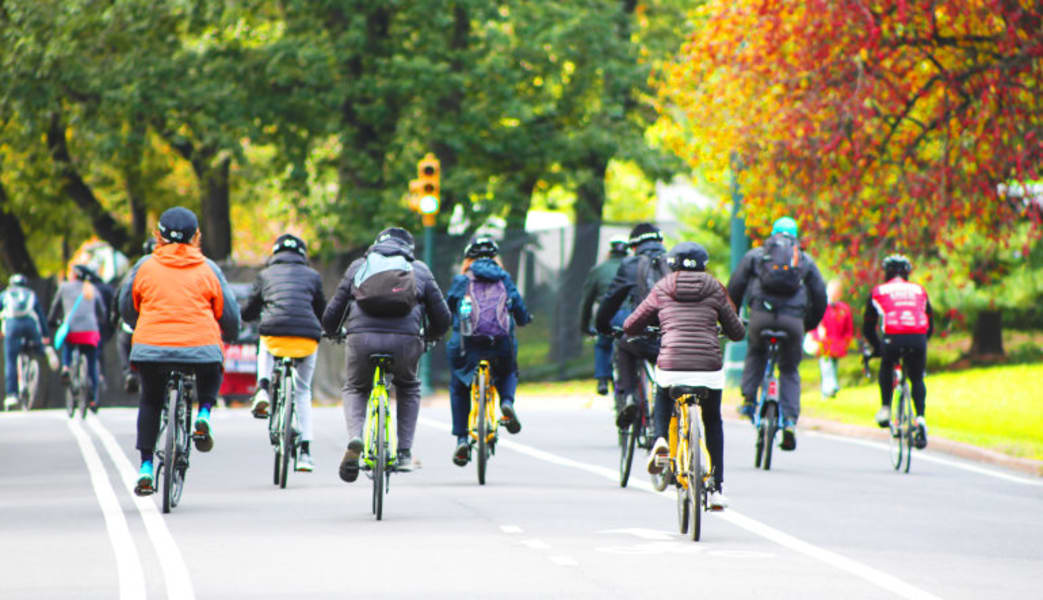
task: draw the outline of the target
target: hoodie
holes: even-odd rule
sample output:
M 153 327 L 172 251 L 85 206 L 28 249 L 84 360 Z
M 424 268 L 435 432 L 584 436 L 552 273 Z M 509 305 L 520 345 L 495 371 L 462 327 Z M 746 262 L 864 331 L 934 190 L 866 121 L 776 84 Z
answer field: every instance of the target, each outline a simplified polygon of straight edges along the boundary
M 649 294 L 625 321 L 624 330 L 627 335 L 639 335 L 658 318 L 662 335 L 657 365 L 661 369 L 669 371 L 719 371 L 723 365 L 716 324 L 720 323 L 725 334 L 735 342 L 744 338 L 745 330 L 723 285 L 710 274 L 696 271 L 677 271 L 668 275 L 658 282 Z
M 210 363 L 223 361 L 222 339 L 233 342 L 238 336 L 240 321 L 238 304 L 220 268 L 212 261 L 204 257 L 198 248 L 189 244 L 169 243 L 156 248 L 153 253 L 140 259 L 126 278 L 119 294 L 120 313 L 125 322 L 134 328 L 130 358 L 131 362 Z

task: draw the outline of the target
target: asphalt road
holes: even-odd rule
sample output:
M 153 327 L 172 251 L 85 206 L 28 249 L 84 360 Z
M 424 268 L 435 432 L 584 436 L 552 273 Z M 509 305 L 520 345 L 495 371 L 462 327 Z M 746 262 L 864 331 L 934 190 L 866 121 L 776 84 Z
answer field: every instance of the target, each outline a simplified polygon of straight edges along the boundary
M 674 493 L 655 494 L 640 470 L 627 490 L 617 486 L 617 452 L 608 407 L 587 408 L 565 401 L 520 407 L 525 429 L 502 444 L 490 464 L 488 485 L 478 487 L 473 464 L 464 469 L 451 465 L 447 407 L 425 406 L 413 454 L 424 464 L 417 472 L 393 475 L 382 523 L 372 519 L 368 479 L 345 485 L 335 472 L 346 441 L 340 408 L 316 408 L 315 473 L 293 473 L 285 491 L 270 484 L 272 456 L 262 424 L 242 410 L 215 411 L 216 447 L 210 454 L 195 453 L 181 505 L 164 517 L 157 497 L 137 500 L 130 491 L 137 462 L 134 440 L 135 410 L 104 408 L 99 418 L 72 421 L 55 411 L 0 414 L 0 598 L 166 598 L 503 597 L 638 598 L 672 595 L 730 598 L 1038 598 L 1043 567 L 1043 481 L 927 452 L 915 453 L 910 475 L 892 472 L 884 445 L 803 432 L 796 453 L 776 453 L 771 473 L 752 469 L 753 431 L 746 423 L 726 422 L 726 491 L 732 507 L 704 519 L 703 541 L 694 543 L 677 533 Z

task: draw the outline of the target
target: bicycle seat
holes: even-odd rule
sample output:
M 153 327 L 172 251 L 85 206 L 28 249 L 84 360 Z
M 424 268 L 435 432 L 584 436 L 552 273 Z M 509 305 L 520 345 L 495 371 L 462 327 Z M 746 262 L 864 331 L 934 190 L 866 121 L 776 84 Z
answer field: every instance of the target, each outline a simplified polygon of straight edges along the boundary
M 375 366 L 379 364 L 386 369 L 392 364 L 392 360 L 393 358 L 391 354 L 383 353 L 373 353 L 368 356 L 370 364 Z
M 779 341 L 787 340 L 789 336 L 786 331 L 778 330 L 763 330 L 759 333 L 762 340 L 769 341 L 772 339 Z
M 669 393 L 672 400 L 676 400 L 684 396 L 692 396 L 700 399 L 704 399 L 708 397 L 710 391 L 708 387 L 702 386 L 675 385 L 670 387 Z

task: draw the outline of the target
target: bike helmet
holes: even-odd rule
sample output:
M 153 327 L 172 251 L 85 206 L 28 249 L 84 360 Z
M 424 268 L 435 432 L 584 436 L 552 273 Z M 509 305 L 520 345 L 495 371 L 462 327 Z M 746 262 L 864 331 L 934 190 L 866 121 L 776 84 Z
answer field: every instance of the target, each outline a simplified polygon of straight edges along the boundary
M 610 253 L 613 255 L 623 256 L 628 253 L 629 245 L 628 240 L 623 237 L 615 237 L 610 240 Z
M 290 251 L 298 253 L 302 256 L 307 257 L 307 247 L 305 242 L 300 238 L 292 234 L 286 233 L 278 237 L 273 247 L 272 252 L 274 254 L 284 251 Z
M 796 238 L 798 237 L 798 226 L 795 220 L 788 216 L 786 217 L 782 217 L 776 220 L 773 225 L 771 234 L 774 235 L 778 233 L 786 234 Z
M 884 259 L 882 265 L 887 279 L 891 279 L 896 276 L 907 278 L 912 268 L 911 261 L 905 255 L 896 253 L 888 256 Z
M 9 280 L 9 286 L 17 286 L 28 287 L 28 280 L 23 274 L 17 273 L 11 276 Z
M 661 241 L 663 238 L 662 234 L 658 227 L 650 223 L 640 223 L 631 230 L 628 242 L 632 248 L 646 241 Z
M 469 258 L 491 258 L 499 255 L 499 248 L 496 242 L 491 237 L 485 236 L 481 236 L 473 239 L 468 245 L 465 250 L 465 256 Z
M 708 262 L 708 253 L 702 245 L 694 242 L 683 242 L 678 244 L 667 254 L 666 259 L 667 265 L 674 271 L 684 270 L 689 271 L 705 271 L 707 260 Z
M 78 280 L 84 281 L 85 280 L 89 280 L 93 274 L 92 270 L 88 266 L 84 264 L 77 264 L 73 266 L 73 272 Z

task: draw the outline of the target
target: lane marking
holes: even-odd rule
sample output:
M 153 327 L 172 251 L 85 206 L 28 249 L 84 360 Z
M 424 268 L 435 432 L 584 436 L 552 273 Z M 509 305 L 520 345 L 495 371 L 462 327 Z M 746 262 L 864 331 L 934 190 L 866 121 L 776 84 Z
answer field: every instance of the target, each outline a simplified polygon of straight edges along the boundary
M 167 596 L 168 600 L 194 600 L 195 596 L 189 572 L 182 555 L 156 505 L 150 497 L 138 497 L 132 492 L 136 484 L 137 471 L 119 446 L 115 438 L 98 418 L 92 416 L 87 421 L 89 426 L 98 436 L 104 448 L 122 476 L 124 487 L 130 494 L 140 514 L 153 547 L 159 559 L 166 585 Z
M 521 541 L 521 544 L 531 549 L 536 550 L 548 550 L 552 547 L 550 545 L 538 539 L 527 539 Z
M 548 558 L 554 563 L 560 566 L 578 566 L 579 563 L 573 557 L 565 555 L 555 555 Z
M 500 528 L 503 533 L 510 534 L 520 534 L 523 530 L 519 527 L 515 525 L 501 525 Z
M 92 441 L 76 419 L 66 419 L 67 425 L 76 440 L 87 467 L 92 485 L 103 514 L 108 535 L 115 555 L 121 599 L 131 599 L 144 598 L 146 594 L 145 580 L 139 555 L 129 530 L 128 524 L 100 457 Z
M 919 451 L 916 455 L 918 460 L 923 460 L 975 473 L 1025 485 L 1036 486 L 1043 486 L 1043 480 L 1034 480 L 971 464 L 939 457 Z M 815 431 L 807 431 L 808 435 L 885 451 L 889 451 L 889 446 L 884 443 L 853 438 Z
M 675 540 L 676 536 L 674 534 L 662 531 L 643 528 L 624 528 L 618 529 L 602 530 L 597 533 L 604 534 L 628 534 L 645 540 L 664 541 Z
M 732 508 L 725 511 L 713 513 L 711 517 L 723 519 L 754 534 L 840 569 L 901 597 L 911 600 L 941 600 L 937 596 L 906 583 L 882 571 L 799 539 L 739 513 Z M 566 458 L 529 446 L 501 438 L 498 444 L 539 460 L 595 474 L 618 483 L 618 474 L 616 470 Z M 667 492 L 658 492 L 647 482 L 631 480 L 629 487 L 645 491 L 661 498 L 674 502 L 675 498 Z M 446 431 L 451 431 L 451 425 L 421 416 L 419 421 L 428 426 Z

